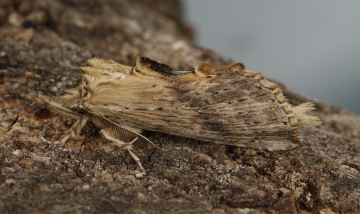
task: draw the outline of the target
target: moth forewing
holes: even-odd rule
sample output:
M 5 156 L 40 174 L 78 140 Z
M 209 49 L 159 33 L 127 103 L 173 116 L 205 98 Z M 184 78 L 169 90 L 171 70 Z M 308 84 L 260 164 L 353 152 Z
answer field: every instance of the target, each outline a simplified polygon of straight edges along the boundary
M 73 111 L 75 115 L 84 115 L 97 126 L 101 129 L 102 136 L 118 146 L 128 150 L 141 169 L 143 169 L 139 160 L 133 152 L 130 141 L 140 138 L 149 140 L 136 131 L 141 129 L 162 132 L 222 144 L 272 150 L 283 150 L 295 147 L 297 143 L 298 129 L 300 125 L 315 125 L 320 124 L 319 118 L 307 114 L 313 108 L 313 104 L 308 102 L 296 107 L 291 106 L 284 97 L 279 86 L 265 79 L 261 73 L 247 71 L 241 63 L 228 66 L 216 66 L 204 63 L 197 65 L 193 71 L 173 71 L 169 66 L 156 62 L 144 57 L 137 57 L 135 68 L 96 58 L 90 59 L 87 66 L 81 69 L 83 76 L 81 83 L 76 88 L 68 90 L 68 94 L 48 103 L 55 108 L 65 109 Z M 127 142 L 120 141 L 130 136 L 134 138 Z M 78 130 L 79 126 L 71 129 Z

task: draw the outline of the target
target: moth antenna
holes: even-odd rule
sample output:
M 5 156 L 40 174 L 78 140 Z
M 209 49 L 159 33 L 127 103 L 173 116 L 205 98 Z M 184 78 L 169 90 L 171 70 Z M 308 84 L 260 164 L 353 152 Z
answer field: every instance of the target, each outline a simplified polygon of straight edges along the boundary
M 141 138 L 145 140 L 149 143 L 153 145 L 154 147 L 158 148 L 153 142 L 144 136 L 140 134 L 130 130 L 124 127 L 117 124 L 116 123 L 116 127 L 120 129 L 121 130 L 116 129 L 115 131 L 122 132 L 124 134 L 130 134 L 127 132 L 129 132 L 134 135 L 136 135 L 136 136 Z
M 297 106 L 292 107 L 292 109 L 297 118 L 300 123 L 304 125 L 311 126 L 321 125 L 322 123 L 319 117 L 312 115 L 310 115 L 307 113 L 315 109 L 314 104 L 314 103 L 308 101 L 306 102 L 301 104 Z
M 93 116 L 91 120 L 92 121 L 96 123 L 102 123 L 101 120 L 104 120 L 109 123 L 113 125 L 114 125 L 112 131 L 115 132 L 110 134 L 122 133 L 120 134 L 131 136 L 129 135 L 134 135 L 143 139 L 154 146 L 154 147 L 158 148 L 153 142 L 144 136 L 127 128 L 113 122 L 104 117 Z
M 41 100 L 45 102 L 46 106 L 56 111 L 57 112 L 70 117 L 76 119 L 82 116 L 80 115 L 82 114 L 77 113 L 79 112 L 74 111 L 63 105 L 60 98 L 54 99 L 50 99 L 47 97 L 41 94 L 38 95 L 38 96 Z

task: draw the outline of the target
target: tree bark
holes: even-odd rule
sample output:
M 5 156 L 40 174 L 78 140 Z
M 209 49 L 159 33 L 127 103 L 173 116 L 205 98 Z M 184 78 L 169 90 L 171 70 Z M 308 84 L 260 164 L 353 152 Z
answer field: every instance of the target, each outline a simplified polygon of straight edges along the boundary
M 177 70 L 191 69 L 200 62 L 208 62 L 214 64 L 228 64 L 232 62 L 208 50 L 195 46 L 191 41 L 192 31 L 182 19 L 181 7 L 179 1 L 163 0 L 152 1 L 112 0 L 101 1 L 73 0 L 3 0 L 0 4 L 0 125 L 3 133 L 0 138 L 0 213 L 203 213 L 360 213 L 360 117 L 342 109 L 315 101 L 317 109 L 316 113 L 324 123 L 321 127 L 301 129 L 301 144 L 298 148 L 286 151 L 272 152 L 214 144 L 150 131 L 143 134 L 162 149 L 145 149 L 140 145 L 136 145 L 142 163 L 147 171 L 147 176 L 139 177 L 136 163 L 123 151 L 110 151 L 112 147 L 97 134 L 96 128 L 90 125 L 83 131 L 83 137 L 72 140 L 64 148 L 47 142 L 59 140 L 67 131 L 73 121 L 69 118 L 51 112 L 37 96 L 40 92 L 47 96 L 61 94 L 65 89 L 76 85 L 80 78 L 79 68 L 88 59 L 95 56 L 114 60 L 125 65 L 134 65 L 136 56 L 141 55 L 169 65 Z M 297 105 L 308 99 L 284 88 L 285 94 L 292 104 Z M 99 149 L 99 144 L 104 144 L 104 150 Z

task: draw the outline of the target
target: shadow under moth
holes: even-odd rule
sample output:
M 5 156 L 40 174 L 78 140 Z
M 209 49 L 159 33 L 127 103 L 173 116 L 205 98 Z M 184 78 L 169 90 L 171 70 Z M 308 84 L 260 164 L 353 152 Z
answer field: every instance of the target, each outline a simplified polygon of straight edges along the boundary
M 313 108 L 313 103 L 307 102 L 294 107 L 285 99 L 279 86 L 265 79 L 261 73 L 246 70 L 243 64 L 239 63 L 227 66 L 217 66 L 200 62 L 192 71 L 174 71 L 168 66 L 154 61 L 145 57 L 137 57 L 136 65 L 132 67 L 98 58 L 89 59 L 86 66 L 81 68 L 82 79 L 77 87 L 66 90 L 64 95 L 51 99 L 41 96 L 52 109 L 76 119 L 68 134 L 63 137 L 61 141 L 63 145 L 73 136 L 79 135 L 84 125 L 89 121 L 99 128 L 102 136 L 117 146 L 128 151 L 145 174 L 144 168 L 132 148 L 132 143 L 139 139 L 153 143 L 141 134 L 141 130 L 151 130 L 221 144 L 271 150 L 284 150 L 292 148 L 298 145 L 299 126 L 304 125 L 314 126 L 321 123 L 319 118 L 308 114 Z

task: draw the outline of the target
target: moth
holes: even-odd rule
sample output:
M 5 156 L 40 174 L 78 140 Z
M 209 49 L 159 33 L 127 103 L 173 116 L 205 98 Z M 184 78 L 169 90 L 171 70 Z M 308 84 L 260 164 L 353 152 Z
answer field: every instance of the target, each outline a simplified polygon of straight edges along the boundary
M 98 58 L 89 59 L 86 66 L 81 68 L 82 78 L 77 87 L 66 90 L 64 95 L 53 98 L 42 97 L 52 109 L 76 119 L 68 134 L 62 138 L 61 143 L 65 144 L 71 136 L 79 135 L 85 124 L 89 121 L 98 127 L 102 136 L 117 146 L 128 151 L 143 172 L 145 172 L 140 160 L 133 150 L 133 144 L 138 138 L 153 143 L 141 134 L 141 130 L 148 130 L 166 133 L 221 144 L 243 147 L 272 150 L 284 150 L 292 148 L 298 145 L 299 126 L 304 125 L 313 126 L 321 123 L 319 118 L 307 113 L 315 108 L 310 101 L 297 106 L 292 106 L 283 95 L 279 86 L 265 79 L 260 72 L 247 71 L 242 63 L 225 66 L 218 66 L 205 63 L 198 64 L 193 70 L 185 71 L 175 71 L 170 67 L 145 57 L 137 57 L 135 66 L 128 66 Z

